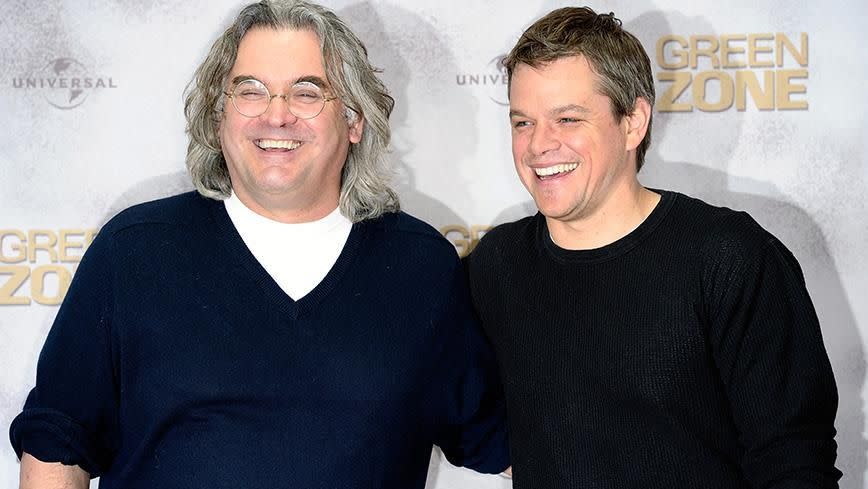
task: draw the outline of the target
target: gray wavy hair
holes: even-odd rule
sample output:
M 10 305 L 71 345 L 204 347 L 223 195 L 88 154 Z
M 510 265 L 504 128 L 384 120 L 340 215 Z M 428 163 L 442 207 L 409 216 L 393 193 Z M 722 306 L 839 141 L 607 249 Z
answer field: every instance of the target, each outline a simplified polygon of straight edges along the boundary
M 389 186 L 391 171 L 386 156 L 390 136 L 389 117 L 395 103 L 368 60 L 366 48 L 345 23 L 331 11 L 321 6 L 303 1 L 285 0 L 263 0 L 242 9 L 231 26 L 215 42 L 185 91 L 186 130 L 189 136 L 186 165 L 196 188 L 203 196 L 221 200 L 229 197 L 232 187 L 226 162 L 222 152 L 218 133 L 225 103 L 224 91 L 228 76 L 235 62 L 240 42 L 244 35 L 255 26 L 277 29 L 310 30 L 319 37 L 327 78 L 336 95 L 348 109 L 347 116 L 351 123 L 357 113 L 364 117 L 366 125 L 359 143 L 351 144 L 342 172 L 339 206 L 343 215 L 354 222 L 377 217 L 386 212 L 398 212 L 400 207 L 397 195 Z

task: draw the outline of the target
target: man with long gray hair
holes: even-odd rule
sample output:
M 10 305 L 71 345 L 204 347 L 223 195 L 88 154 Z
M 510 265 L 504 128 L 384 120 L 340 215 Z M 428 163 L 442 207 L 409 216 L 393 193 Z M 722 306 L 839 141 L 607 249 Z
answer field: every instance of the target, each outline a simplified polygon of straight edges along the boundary
M 272 0 L 247 6 L 213 46 L 188 87 L 185 110 L 190 138 L 186 163 L 198 191 L 132 207 L 112 219 L 100 232 L 83 259 L 40 355 L 36 384 L 9 433 L 21 461 L 21 487 L 87 487 L 89 477 L 100 476 L 102 488 L 424 488 L 432 445 L 437 443 L 452 463 L 495 474 L 508 466 L 502 398 L 490 351 L 474 321 L 463 273 L 453 246 L 429 226 L 399 211 L 398 198 L 389 187 L 385 153 L 390 135 L 388 120 L 394 102 L 370 65 L 362 42 L 331 11 L 307 2 Z

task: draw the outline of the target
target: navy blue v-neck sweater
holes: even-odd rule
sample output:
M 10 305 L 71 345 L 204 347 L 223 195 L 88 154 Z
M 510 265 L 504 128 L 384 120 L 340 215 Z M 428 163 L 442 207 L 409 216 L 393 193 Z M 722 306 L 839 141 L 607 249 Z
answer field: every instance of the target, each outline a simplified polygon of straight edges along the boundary
M 76 464 L 101 478 L 101 488 L 224 488 L 257 487 L 308 488 L 424 488 L 432 444 L 438 444 L 451 462 L 485 472 L 499 472 L 509 464 L 502 401 L 490 351 L 473 319 L 464 278 L 453 246 L 429 226 L 403 213 L 355 224 L 340 257 L 320 285 L 297 302 L 288 297 L 257 262 L 235 230 L 221 203 L 191 193 L 130 208 L 105 225 L 85 255 L 40 355 L 36 385 L 10 430 L 13 446 L 42 460 Z

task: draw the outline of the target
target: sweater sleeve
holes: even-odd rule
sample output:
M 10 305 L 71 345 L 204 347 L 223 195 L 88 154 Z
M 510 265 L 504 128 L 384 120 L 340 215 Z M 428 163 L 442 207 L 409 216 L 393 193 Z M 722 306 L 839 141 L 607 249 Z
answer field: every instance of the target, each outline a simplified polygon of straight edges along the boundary
M 727 393 L 744 452 L 741 463 L 745 476 L 755 488 L 795 489 L 800 488 L 837 488 L 841 472 L 835 468 L 836 448 L 834 423 L 838 399 L 834 377 L 824 345 L 817 316 L 806 288 L 802 272 L 794 256 L 774 237 L 763 231 L 746 239 L 725 239 L 714 248 L 703 273 L 707 318 L 714 357 Z
M 465 274 L 456 259 L 456 266 L 452 274 L 449 298 L 441 317 L 444 331 L 453 331 L 446 349 L 447 367 L 444 398 L 446 409 L 445 422 L 435 441 L 452 464 L 469 468 L 484 473 L 500 473 L 510 466 L 504 397 L 497 370 L 493 351 L 483 335 L 471 307 Z
M 17 455 L 27 452 L 43 462 L 60 462 L 66 465 L 77 465 L 95 477 L 105 472 L 111 463 L 117 432 L 118 403 L 111 347 L 110 316 L 112 300 L 111 291 L 110 240 L 106 232 L 98 234 L 83 258 L 48 335 L 38 360 L 36 384 L 27 398 L 22 413 L 15 418 L 10 427 L 10 440 Z

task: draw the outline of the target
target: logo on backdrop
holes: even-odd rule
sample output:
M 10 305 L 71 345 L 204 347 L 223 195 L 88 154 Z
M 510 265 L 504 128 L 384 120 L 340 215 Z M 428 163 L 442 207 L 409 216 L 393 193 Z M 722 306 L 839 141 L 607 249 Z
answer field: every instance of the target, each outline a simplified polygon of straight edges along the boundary
M 690 112 L 695 109 L 705 112 L 721 112 L 734 108 L 738 111 L 745 111 L 749 105 L 763 111 L 808 109 L 807 83 L 808 75 L 808 34 L 803 32 L 796 37 L 780 33 L 765 33 L 681 36 L 677 35 L 663 35 L 656 42 L 656 63 L 663 71 L 657 72 L 657 81 L 663 83 L 665 88 L 658 96 L 657 109 L 661 112 Z
M 456 74 L 456 85 L 466 87 L 486 96 L 493 102 L 501 106 L 508 106 L 508 95 L 507 91 L 508 79 L 505 67 L 502 66 L 502 61 L 506 55 L 500 55 L 493 58 L 487 65 L 485 71 L 474 73 L 464 73 Z
M 13 78 L 13 88 L 39 91 L 50 105 L 61 110 L 68 110 L 80 106 L 94 90 L 118 88 L 113 77 L 99 76 L 93 76 L 83 64 L 73 58 L 65 57 L 52 60 L 32 76 L 24 76 Z
M 34 229 L 28 230 L 0 229 L 0 306 L 13 305 L 30 305 L 34 302 L 45 305 L 56 305 L 61 303 L 68 289 L 77 266 L 84 252 L 93 240 L 98 229 L 68 229 L 52 230 Z
M 454 245 L 460 257 L 464 257 L 471 253 L 484 234 L 492 228 L 492 226 L 478 225 L 471 225 L 469 228 L 463 225 L 445 225 L 440 230 L 441 234 Z

